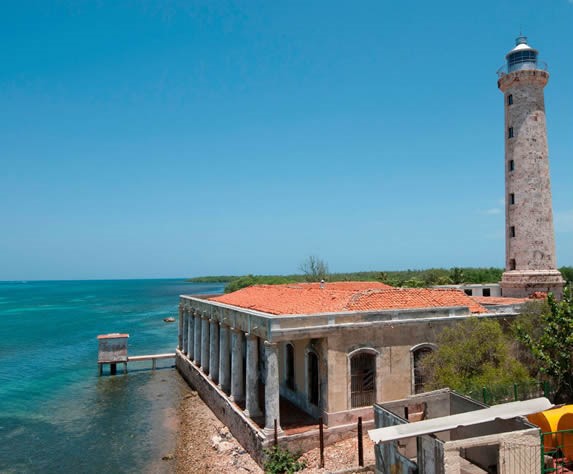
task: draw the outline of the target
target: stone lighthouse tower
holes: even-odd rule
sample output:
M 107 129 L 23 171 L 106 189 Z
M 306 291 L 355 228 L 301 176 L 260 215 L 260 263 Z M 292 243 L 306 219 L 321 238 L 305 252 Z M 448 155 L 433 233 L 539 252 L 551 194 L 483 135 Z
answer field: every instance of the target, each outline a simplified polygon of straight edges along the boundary
M 527 37 L 519 36 L 516 40 L 516 46 L 506 56 L 506 63 L 498 72 L 498 87 L 504 94 L 505 126 L 505 176 L 506 230 L 506 264 L 501 283 L 502 295 L 509 297 L 525 297 L 537 291 L 552 291 L 558 299 L 562 296 L 564 281 L 557 267 L 556 261 L 549 168 L 544 99 L 544 88 L 549 78 L 546 65 L 538 61 L 538 51 L 527 45 Z

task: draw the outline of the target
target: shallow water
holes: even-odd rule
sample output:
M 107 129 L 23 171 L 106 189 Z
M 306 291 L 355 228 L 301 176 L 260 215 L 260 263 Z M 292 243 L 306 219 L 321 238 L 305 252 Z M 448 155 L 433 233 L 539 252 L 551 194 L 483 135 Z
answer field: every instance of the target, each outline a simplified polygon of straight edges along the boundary
M 114 332 L 129 332 L 129 355 L 173 352 L 177 342 L 177 323 L 165 324 L 163 318 L 177 315 L 178 294 L 217 293 L 222 291 L 222 284 L 192 284 L 179 280 L 130 280 L 123 281 L 0 282 L 0 472 L 169 472 L 170 462 L 161 462 L 161 457 L 174 451 L 174 412 L 184 387 L 172 366 L 172 361 L 159 361 L 160 371 L 147 370 L 151 362 L 131 364 L 127 375 L 97 377 L 97 335 Z

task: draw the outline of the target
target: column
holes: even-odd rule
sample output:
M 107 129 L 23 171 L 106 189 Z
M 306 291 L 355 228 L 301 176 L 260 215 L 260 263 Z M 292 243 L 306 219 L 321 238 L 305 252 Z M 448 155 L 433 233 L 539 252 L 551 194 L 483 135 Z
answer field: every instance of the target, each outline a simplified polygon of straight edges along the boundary
M 219 327 L 218 322 L 214 319 L 210 319 L 210 353 L 209 378 L 215 382 L 218 382 L 219 374 Z
M 189 309 L 185 308 L 183 310 L 183 328 L 182 347 L 181 351 L 182 350 L 185 355 L 187 353 L 188 339 L 188 323 L 187 323 L 189 315 L 188 310 Z
M 249 333 L 246 336 L 247 343 L 246 360 L 246 407 L 245 414 L 252 418 L 262 415 L 259 406 L 259 388 L 258 383 L 259 379 L 258 362 L 258 337 L 253 334 Z
M 244 384 L 243 361 L 243 348 L 244 334 L 240 329 L 232 328 L 232 342 L 231 365 L 231 400 L 237 403 L 244 401 Z
M 182 303 L 180 303 L 179 305 L 179 309 L 178 330 L 178 348 L 181 352 L 183 349 L 183 323 L 184 307 Z
M 204 373 L 208 373 L 209 371 L 209 325 L 209 321 L 205 315 L 201 319 L 202 324 L 201 345 L 201 367 Z
M 278 431 L 282 432 L 280 425 L 279 384 L 278 351 L 278 344 L 265 341 L 266 370 L 265 385 L 265 425 L 264 432 L 268 435 L 274 432 L 274 421 L 277 420 Z
M 220 346 L 219 365 L 219 384 L 222 390 L 228 394 L 230 393 L 231 379 L 231 356 L 229 334 L 230 327 L 220 322 L 219 338 L 220 340 L 219 348 Z
M 194 319 L 193 314 L 194 310 L 190 308 L 188 312 L 188 335 L 187 354 L 189 359 L 192 359 L 194 354 Z
M 194 335 L 194 360 L 196 365 L 200 366 L 201 362 L 201 339 L 202 327 L 200 313 L 197 311 L 195 311 L 194 318 L 194 324 L 195 328 Z

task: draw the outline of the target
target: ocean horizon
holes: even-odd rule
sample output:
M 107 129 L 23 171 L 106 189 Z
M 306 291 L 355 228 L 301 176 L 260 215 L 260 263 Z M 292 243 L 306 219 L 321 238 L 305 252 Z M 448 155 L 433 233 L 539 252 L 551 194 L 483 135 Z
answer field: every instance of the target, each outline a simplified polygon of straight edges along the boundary
M 190 283 L 180 279 L 40 280 L 0 281 L 0 453 L 0 472 L 14 473 L 39 472 L 170 472 L 172 465 L 160 459 L 174 451 L 176 435 L 173 420 L 185 386 L 170 360 L 158 362 L 158 370 L 152 372 L 150 362 L 130 363 L 128 375 L 97 377 L 97 335 L 116 332 L 129 333 L 129 355 L 174 352 L 177 342 L 177 323 L 164 323 L 164 317 L 177 317 L 179 294 L 215 294 L 223 291 L 223 284 Z

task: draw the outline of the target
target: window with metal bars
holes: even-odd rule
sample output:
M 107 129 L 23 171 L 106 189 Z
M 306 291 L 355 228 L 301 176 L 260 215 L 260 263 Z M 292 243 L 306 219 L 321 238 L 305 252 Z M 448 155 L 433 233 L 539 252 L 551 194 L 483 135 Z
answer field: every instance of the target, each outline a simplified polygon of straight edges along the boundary
M 427 375 L 423 365 L 423 361 L 424 357 L 431 353 L 432 349 L 429 347 L 422 347 L 413 352 L 413 364 L 414 386 L 414 393 L 416 394 L 424 392 L 424 386 L 427 381 Z
M 351 369 L 351 407 L 354 408 L 373 405 L 376 400 L 376 355 L 368 352 L 360 352 L 352 357 L 350 361 Z

